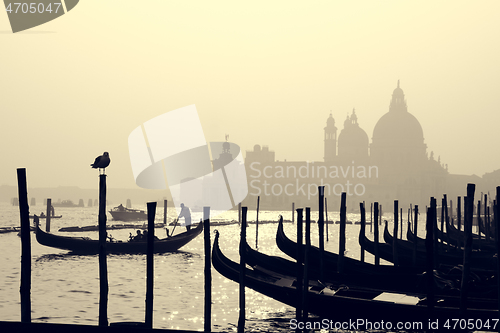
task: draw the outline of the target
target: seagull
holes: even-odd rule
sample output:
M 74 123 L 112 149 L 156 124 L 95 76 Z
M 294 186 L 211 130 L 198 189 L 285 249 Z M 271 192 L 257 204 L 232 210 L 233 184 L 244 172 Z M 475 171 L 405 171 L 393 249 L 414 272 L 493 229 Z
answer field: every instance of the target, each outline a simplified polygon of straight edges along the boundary
M 100 173 L 101 168 L 102 170 L 103 168 L 103 175 L 104 173 L 104 169 L 110 164 L 110 160 L 108 152 L 104 152 L 103 155 L 96 157 L 96 158 L 93 164 L 89 165 L 93 168 L 98 168 Z

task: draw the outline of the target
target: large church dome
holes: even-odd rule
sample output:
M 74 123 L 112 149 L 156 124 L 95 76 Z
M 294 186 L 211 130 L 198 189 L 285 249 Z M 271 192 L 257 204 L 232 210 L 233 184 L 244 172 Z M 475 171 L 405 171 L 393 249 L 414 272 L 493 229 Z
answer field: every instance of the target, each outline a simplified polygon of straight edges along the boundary
M 391 102 L 389 112 L 382 116 L 377 123 L 374 128 L 372 141 L 374 145 L 380 144 L 394 146 L 407 146 L 422 145 L 424 142 L 423 130 L 418 120 L 412 114 L 407 111 L 407 107 L 403 91 L 399 86 L 399 80 L 398 85 L 393 93 Z

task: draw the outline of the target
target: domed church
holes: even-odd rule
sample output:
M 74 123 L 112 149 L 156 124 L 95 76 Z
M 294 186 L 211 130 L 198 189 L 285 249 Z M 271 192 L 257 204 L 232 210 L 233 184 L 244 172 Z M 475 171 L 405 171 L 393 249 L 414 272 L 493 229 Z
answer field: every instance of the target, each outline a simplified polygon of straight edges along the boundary
M 323 161 L 314 162 L 298 161 L 276 161 L 273 152 L 256 145 L 253 151 L 247 152 L 245 160 L 249 183 L 249 193 L 254 196 L 259 195 L 270 196 L 261 200 L 261 205 L 267 203 L 271 208 L 286 207 L 293 202 L 297 207 L 317 204 L 316 194 L 309 192 L 317 185 L 325 186 L 325 197 L 338 196 L 340 189 L 348 193 L 348 204 L 356 205 L 361 201 L 373 202 L 377 201 L 392 210 L 393 200 L 399 200 L 401 208 L 410 204 L 428 205 L 430 196 L 439 198 L 445 193 L 449 177 L 447 168 L 442 165 L 439 159 L 435 160 L 432 152 L 428 155 L 422 127 L 417 119 L 408 110 L 405 95 L 398 81 L 389 104 L 389 111 L 380 118 L 374 128 L 371 144 L 367 134 L 361 127 L 355 110 L 344 119 L 343 127 L 337 137 L 336 122 L 331 112 L 324 128 L 324 152 Z M 248 195 L 247 200 L 254 200 Z

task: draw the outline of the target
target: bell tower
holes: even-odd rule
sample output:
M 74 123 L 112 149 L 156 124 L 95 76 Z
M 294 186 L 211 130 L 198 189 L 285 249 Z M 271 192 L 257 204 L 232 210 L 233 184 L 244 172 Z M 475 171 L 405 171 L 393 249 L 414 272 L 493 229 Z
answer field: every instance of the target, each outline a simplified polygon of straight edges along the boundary
M 327 121 L 327 125 L 324 129 L 324 159 L 325 163 L 331 163 L 335 160 L 337 153 L 337 138 L 336 133 L 337 135 L 337 129 L 335 125 L 335 121 L 333 117 L 331 112 Z

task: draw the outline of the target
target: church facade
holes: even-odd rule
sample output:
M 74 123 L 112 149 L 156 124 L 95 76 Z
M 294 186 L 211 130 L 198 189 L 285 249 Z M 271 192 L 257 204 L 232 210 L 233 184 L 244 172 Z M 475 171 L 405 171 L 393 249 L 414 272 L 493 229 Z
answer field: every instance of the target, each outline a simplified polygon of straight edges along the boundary
M 253 150 L 246 152 L 245 164 L 247 172 L 249 194 L 243 203 L 251 207 L 260 195 L 260 204 L 263 209 L 290 209 L 293 202 L 296 207 L 317 207 L 318 201 L 317 186 L 325 186 L 325 197 L 333 203 L 333 209 L 338 210 L 340 193 L 347 192 L 348 208 L 358 211 L 359 202 L 378 202 L 391 211 L 395 200 L 399 200 L 401 207 L 417 204 L 421 206 L 429 205 L 429 199 L 433 196 L 439 199 L 449 190 L 451 183 L 457 183 L 450 176 L 446 166 L 434 158 L 433 153 L 429 155 L 420 123 L 408 110 L 404 93 L 398 83 L 393 92 L 388 112 L 381 117 L 374 128 L 371 143 L 366 132 L 360 127 L 355 109 L 344 121 L 342 130 L 338 131 L 337 125 L 331 113 L 327 119 L 324 129 L 324 154 L 323 161 L 312 162 L 300 161 L 276 161 L 274 153 L 268 147 L 256 145 Z

